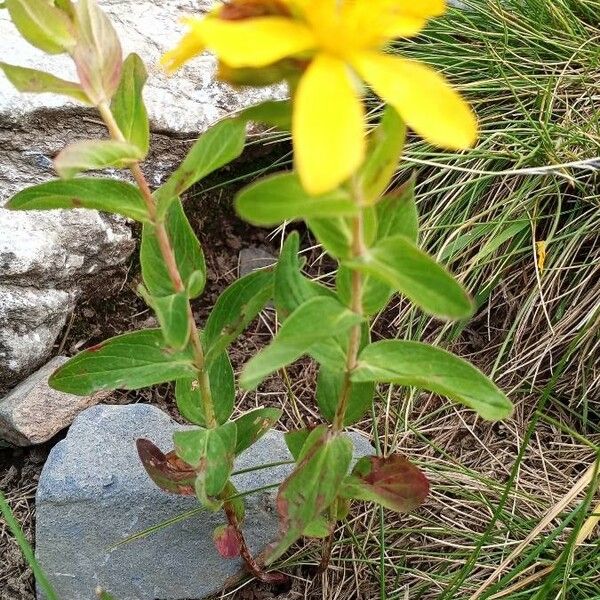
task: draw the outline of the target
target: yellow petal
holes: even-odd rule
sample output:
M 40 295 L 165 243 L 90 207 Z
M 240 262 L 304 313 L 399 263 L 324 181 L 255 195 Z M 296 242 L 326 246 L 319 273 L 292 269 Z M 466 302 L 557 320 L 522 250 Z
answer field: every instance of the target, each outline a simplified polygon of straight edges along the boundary
M 294 103 L 293 134 L 296 166 L 304 187 L 312 196 L 325 193 L 335 188 L 351 176 L 362 162 L 365 154 L 365 119 L 364 110 L 347 65 L 335 57 L 320 53 L 313 61 L 299 83 Z
M 201 36 L 193 27 L 194 20 L 190 19 L 185 22 L 193 29 L 185 34 L 176 47 L 163 55 L 160 62 L 168 73 L 174 72 L 189 60 L 205 51 L 206 47 Z
M 228 21 L 217 18 L 206 18 L 198 25 L 198 29 L 208 48 L 215 52 L 219 58 L 233 68 L 252 67 L 262 67 L 273 63 L 283 58 L 312 49 L 315 45 L 314 37 L 308 28 L 303 24 L 284 17 L 261 17 L 235 21 Z
M 474 145 L 477 137 L 477 120 L 469 105 L 450 86 L 443 76 L 421 63 L 373 52 L 364 52 L 353 57 L 353 65 L 378 95 L 397 110 L 408 126 L 432 144 L 450 149 L 465 149 Z
M 343 18 L 345 27 L 354 31 L 357 38 L 362 38 L 372 46 L 384 44 L 389 39 L 415 36 L 422 30 L 429 18 L 438 16 L 445 11 L 445 0 L 403 0 L 348 0 L 343 7 Z

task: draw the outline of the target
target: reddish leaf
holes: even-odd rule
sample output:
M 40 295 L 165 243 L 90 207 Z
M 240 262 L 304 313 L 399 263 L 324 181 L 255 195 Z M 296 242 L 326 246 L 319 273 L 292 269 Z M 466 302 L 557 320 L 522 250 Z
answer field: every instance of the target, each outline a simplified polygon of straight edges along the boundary
M 413 510 L 424 502 L 429 492 L 429 482 L 423 473 L 402 455 L 395 454 L 386 458 L 373 456 L 363 457 L 355 466 L 351 476 L 347 478 L 342 489 L 342 496 L 361 500 L 372 501 L 397 512 L 407 512 Z
M 223 525 L 215 529 L 213 535 L 213 539 L 216 549 L 223 558 L 235 558 L 240 555 L 241 549 L 237 533 L 234 527 L 230 525 Z
M 136 444 L 139 456 L 144 467 L 150 477 L 158 487 L 165 491 L 180 495 L 186 495 L 195 496 L 195 491 L 194 483 L 197 475 L 194 469 L 188 465 L 176 455 L 174 451 L 170 452 L 166 455 L 155 445 L 147 439 L 137 439 Z

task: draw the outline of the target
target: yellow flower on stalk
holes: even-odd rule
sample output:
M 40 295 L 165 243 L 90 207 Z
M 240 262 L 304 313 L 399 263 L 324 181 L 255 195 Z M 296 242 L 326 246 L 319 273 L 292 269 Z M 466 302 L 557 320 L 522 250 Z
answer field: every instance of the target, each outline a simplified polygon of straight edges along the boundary
M 285 59 L 297 59 L 303 71 L 293 95 L 293 137 L 296 167 L 305 189 L 315 195 L 329 191 L 348 179 L 363 162 L 366 150 L 366 117 L 361 95 L 360 80 L 364 80 L 382 99 L 395 108 L 409 127 L 433 144 L 450 149 L 464 149 L 473 145 L 477 136 L 477 122 L 470 108 L 439 74 L 423 64 L 384 53 L 383 49 L 393 38 L 417 36 L 429 19 L 445 12 L 445 0 L 236 0 L 217 9 L 204 18 L 186 19 L 189 30 L 177 48 L 165 55 L 162 63 L 171 71 L 206 49 L 212 50 L 227 67 L 234 69 L 267 67 Z

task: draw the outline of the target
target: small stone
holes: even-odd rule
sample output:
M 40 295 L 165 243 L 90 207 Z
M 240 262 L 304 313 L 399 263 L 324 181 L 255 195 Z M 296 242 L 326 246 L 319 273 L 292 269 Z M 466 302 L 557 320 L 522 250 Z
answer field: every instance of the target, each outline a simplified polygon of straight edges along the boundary
M 277 258 L 272 255 L 268 250 L 262 247 L 249 247 L 241 250 L 239 254 L 239 264 L 238 269 L 240 278 L 251 273 L 254 271 L 268 267 L 273 265 L 277 262 Z
M 10 392 L 4 399 L 0 400 L 0 439 L 11 444 L 19 446 L 28 446 L 43 443 L 71 424 L 78 413 L 98 402 L 108 394 L 102 393 L 84 397 L 77 396 L 52 389 L 48 384 L 48 379 L 53 372 L 68 360 L 66 357 L 57 356 Z
M 218 592 L 229 578 L 238 574 L 242 566 L 239 559 L 222 559 L 213 544 L 213 529 L 226 523 L 222 513 L 198 512 L 142 538 L 115 546 L 132 535 L 199 507 L 195 498 L 172 495 L 158 489 L 144 471 L 136 452 L 135 439 L 142 437 L 151 440 L 165 452 L 172 449 L 172 434 L 186 427 L 174 423 L 166 414 L 154 406 L 140 404 L 121 407 L 101 405 L 90 408 L 78 416 L 65 439 L 54 447 L 43 470 L 37 493 L 36 550 L 38 558 L 61 600 L 93 600 L 95 587 L 100 586 L 120 600 L 199 599 Z M 273 490 L 263 490 L 245 496 L 246 512 L 244 531 L 253 553 L 260 552 L 278 533 L 278 521 L 273 501 Z M 281 432 L 271 431 L 236 460 L 236 471 L 268 463 L 291 460 Z M 246 472 L 233 478 L 240 493 L 279 483 L 290 473 L 291 465 Z M 357 457 L 372 453 L 372 448 L 364 437 L 353 434 Z

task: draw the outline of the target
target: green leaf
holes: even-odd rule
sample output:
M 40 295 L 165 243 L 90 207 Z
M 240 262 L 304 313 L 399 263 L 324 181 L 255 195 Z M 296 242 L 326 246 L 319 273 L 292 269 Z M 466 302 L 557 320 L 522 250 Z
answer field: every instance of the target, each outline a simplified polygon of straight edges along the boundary
M 125 334 L 108 340 L 88 349 L 71 359 L 57 370 L 50 378 L 50 385 L 55 389 L 77 395 L 89 395 L 97 391 L 118 389 L 133 390 L 171 381 L 193 375 L 195 371 L 191 350 L 176 351 L 166 346 L 160 328 Z
M 415 198 L 415 187 L 416 179 L 413 175 L 404 185 L 386 195 L 376 206 L 376 210 L 378 217 L 378 224 L 377 239 L 381 240 L 401 234 L 417 245 L 419 232 L 419 218 Z
M 233 412 L 235 400 L 235 385 L 233 369 L 227 353 L 223 352 L 215 357 L 208 368 L 208 374 L 216 419 L 219 424 L 225 423 Z M 203 408 L 202 396 L 196 376 L 178 379 L 176 383 L 176 402 L 180 414 L 189 421 L 202 426 L 206 426 L 206 420 Z
M 82 86 L 94 104 L 98 105 L 111 99 L 119 86 L 123 61 L 120 42 L 117 34 L 110 20 L 98 6 L 96 0 L 79 0 L 75 7 L 75 18 L 77 26 L 77 43 L 72 54 Z
M 249 274 L 241 278 L 228 287 L 219 297 L 210 314 L 205 325 L 204 338 L 207 350 L 207 358 L 209 362 L 213 355 L 218 354 L 225 350 L 260 312 L 272 297 L 274 273 L 269 270 L 261 270 Z
M 316 400 L 321 413 L 329 422 L 333 422 L 344 384 L 345 375 L 343 371 L 329 369 L 326 365 L 321 365 L 317 379 Z M 353 382 L 351 386 L 344 422 L 345 427 L 357 423 L 372 406 L 375 389 L 375 384 L 371 382 L 363 382 L 359 383 Z
M 290 131 L 292 126 L 292 104 L 290 100 L 276 101 L 270 100 L 248 108 L 244 110 L 239 114 L 239 118 L 248 121 L 252 121 L 265 124 L 286 131 Z
M 89 99 L 86 94 L 78 83 L 67 81 L 45 72 L 34 69 L 27 68 L 0 62 L 0 67 L 8 79 L 17 90 L 24 93 L 53 93 L 68 96 L 87 105 L 91 104 Z
M 154 483 L 162 490 L 176 495 L 195 495 L 195 485 L 196 473 L 194 469 L 184 462 L 172 451 L 165 455 L 153 442 L 140 437 L 136 442 L 137 451 L 142 465 Z
M 72 144 L 59 153 L 54 160 L 55 167 L 61 179 L 71 179 L 83 171 L 102 169 L 110 167 L 122 168 L 133 162 L 140 160 L 143 156 L 139 149 L 130 143 L 110 140 L 89 140 Z
M 301 268 L 298 256 L 299 246 L 299 236 L 298 232 L 292 232 L 287 238 L 282 248 L 278 262 L 275 268 L 274 293 L 274 302 L 280 316 L 286 317 L 309 299 L 320 296 L 327 296 L 332 297 L 335 295 L 330 290 L 308 279 L 301 274 Z
M 362 318 L 344 307 L 336 299 L 325 297 L 316 297 L 303 304 L 287 318 L 272 343 L 251 359 L 244 369 L 239 383 L 244 389 L 254 389 L 268 375 L 293 362 L 308 352 L 318 342 L 339 335 L 353 326 L 361 322 Z
M 360 354 L 358 367 L 352 376 L 353 382 L 362 382 L 371 381 L 392 383 L 405 386 L 413 386 L 439 394 L 472 408 L 484 419 L 497 420 L 509 417 L 513 409 L 512 404 L 505 395 L 489 378 L 468 362 L 444 350 L 418 342 L 394 340 L 386 340 L 369 345 Z
M 193 146 L 181 165 L 155 194 L 158 201 L 158 212 L 161 217 L 165 215 L 171 203 L 184 192 L 197 182 L 241 155 L 244 148 L 246 136 L 246 122 L 239 119 L 225 119 L 208 129 Z
M 373 502 L 396 512 L 403 513 L 412 511 L 424 502 L 429 492 L 429 482 L 423 473 L 403 456 L 397 454 L 386 457 L 369 456 L 361 458 L 354 467 L 352 474 L 344 482 L 341 493 L 344 497 L 360 500 Z
M 380 124 L 375 130 L 370 139 L 367 157 L 358 174 L 358 184 L 362 192 L 365 205 L 376 202 L 385 191 L 389 184 L 398 166 L 406 138 L 406 127 L 396 110 L 388 104 L 384 111 Z
M 177 456 L 186 463 L 195 469 L 198 474 L 196 481 L 196 492 L 201 502 L 211 508 L 213 507 L 211 500 L 219 495 L 225 487 L 231 474 L 235 455 L 236 435 L 236 425 L 232 422 L 228 422 L 215 429 L 198 429 L 176 432 L 173 436 Z
M 36 0 L 6 0 L 6 4 L 13 22 L 23 37 L 31 44 L 49 54 L 61 54 L 75 45 L 75 40 L 73 27 L 66 14 L 61 11 L 46 1 Z
M 237 431 L 237 439 L 235 452 L 237 456 L 252 445 L 259 439 L 278 421 L 282 414 L 281 410 L 273 408 L 259 408 L 246 413 L 235 420 Z
M 114 213 L 142 222 L 148 222 L 147 209 L 139 190 L 131 184 L 110 179 L 84 177 L 66 181 L 57 180 L 44 183 L 25 189 L 14 196 L 5 207 L 14 210 L 50 210 L 62 208 L 81 208 L 92 209 Z
M 473 305 L 467 293 L 445 268 L 403 236 L 394 236 L 380 241 L 360 259 L 345 262 L 346 266 L 378 279 L 409 298 L 414 303 L 427 313 L 443 318 L 452 319 L 468 318 L 473 313 Z
M 190 336 L 190 324 L 188 316 L 188 298 L 186 293 L 180 293 L 168 296 L 152 298 L 152 305 L 155 311 L 162 330 L 165 341 L 167 345 L 177 350 L 181 350 L 186 347 Z
M 352 459 L 353 448 L 350 439 L 342 434 L 329 431 L 322 425 L 311 432 L 299 458 L 300 462 L 294 471 L 283 483 L 279 489 L 277 500 L 277 507 L 281 521 L 282 536 L 277 545 L 266 558 L 269 563 L 277 559 L 302 535 L 306 528 L 322 514 L 336 498 L 342 482 L 346 475 Z
M 142 93 L 147 79 L 147 71 L 142 59 L 136 54 L 130 54 L 124 62 L 119 86 L 112 100 L 111 110 L 116 121 L 126 140 L 138 148 L 145 156 L 148 152 L 150 139 L 149 120 Z
M 340 217 L 325 219 L 306 219 L 306 223 L 317 240 L 330 255 L 338 259 L 347 259 L 351 257 L 352 236 L 352 231 L 347 219 Z
M 236 209 L 240 217 L 254 225 L 261 226 L 274 226 L 286 221 L 313 218 L 327 218 L 357 214 L 358 207 L 349 194 L 341 189 L 335 190 L 327 194 L 316 196 L 309 196 L 302 186 L 296 173 L 281 173 L 262 179 L 247 187 L 238 194 L 235 201 Z
M 203 291 L 206 279 L 206 267 L 203 253 L 199 242 L 185 214 L 181 201 L 178 200 L 171 205 L 165 224 L 174 251 L 179 272 L 186 287 L 189 298 L 194 298 L 200 295 Z M 153 225 L 147 224 L 143 226 L 140 256 L 143 280 L 151 295 L 158 297 L 167 296 L 176 293 L 165 265 Z
M 323 539 L 328 537 L 333 532 L 334 524 L 329 522 L 324 516 L 319 516 L 305 527 L 302 533 L 304 537 L 315 539 Z
M 311 433 L 311 429 L 304 428 L 304 429 L 288 431 L 284 435 L 285 442 L 287 447 L 295 461 L 297 461 L 307 440 Z

